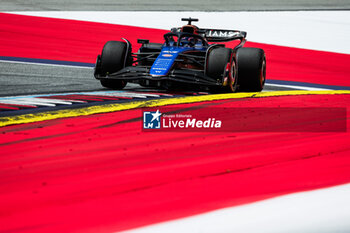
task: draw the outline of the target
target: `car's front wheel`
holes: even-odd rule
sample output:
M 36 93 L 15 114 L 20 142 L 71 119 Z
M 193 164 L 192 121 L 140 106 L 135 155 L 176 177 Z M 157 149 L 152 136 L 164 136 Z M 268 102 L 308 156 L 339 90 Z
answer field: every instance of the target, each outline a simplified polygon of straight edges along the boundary
M 127 42 L 113 41 L 108 41 L 104 46 L 100 59 L 100 60 L 96 62 L 99 63 L 99 68 L 100 74 L 103 78 L 100 81 L 102 86 L 113 89 L 120 89 L 124 88 L 126 84 L 126 80 L 112 79 L 108 78 L 108 75 L 112 74 L 120 70 L 126 66 L 130 65 L 131 53 L 131 48 L 128 48 Z M 97 68 L 97 63 L 96 65 Z

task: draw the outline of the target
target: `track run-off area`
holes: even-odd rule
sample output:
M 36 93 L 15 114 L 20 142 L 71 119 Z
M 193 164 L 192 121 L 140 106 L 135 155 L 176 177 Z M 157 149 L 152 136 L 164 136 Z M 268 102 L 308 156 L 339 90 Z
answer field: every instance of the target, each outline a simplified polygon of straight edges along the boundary
M 222 13 L 192 12 L 22 12 L 0 13 L 0 83 L 3 88 L 0 92 L 0 232 L 241 232 L 349 232 L 350 207 L 349 191 L 350 173 L 350 135 L 349 131 L 350 79 L 348 68 L 350 61 L 350 49 L 347 43 L 350 32 L 348 11 L 330 12 L 315 12 L 265 13 L 253 12 Z M 250 93 L 215 94 L 196 92 L 167 92 L 130 85 L 123 91 L 112 91 L 101 88 L 98 81 L 94 80 L 92 67 L 105 42 L 125 37 L 132 43 L 134 52 L 138 50 L 137 38 L 148 39 L 152 42 L 161 42 L 165 29 L 181 25 L 180 17 L 200 17 L 200 27 L 229 28 L 227 17 L 241 17 L 245 14 L 267 24 L 264 30 L 251 18 L 245 23 L 233 23 L 231 29 L 248 30 L 248 47 L 258 47 L 265 50 L 267 58 L 267 84 L 264 93 Z M 142 131 L 142 113 L 144 109 L 160 110 L 164 113 L 178 112 L 183 114 L 206 115 L 209 110 L 216 117 L 244 127 L 231 131 Z M 345 114 L 335 116 L 324 111 L 320 114 L 313 109 L 339 110 Z M 268 109 L 272 114 L 262 114 L 254 109 Z M 322 25 L 333 26 L 334 32 L 328 28 L 320 33 Z M 339 39 L 332 44 L 327 44 L 335 35 Z M 236 109 L 242 109 L 243 114 L 232 114 Z M 226 22 L 220 27 L 220 19 Z M 11 73 L 12 68 L 17 69 L 15 74 Z M 283 112 L 286 108 L 296 110 Z M 307 26 L 301 27 L 303 20 Z M 299 29 L 300 35 L 294 36 Z

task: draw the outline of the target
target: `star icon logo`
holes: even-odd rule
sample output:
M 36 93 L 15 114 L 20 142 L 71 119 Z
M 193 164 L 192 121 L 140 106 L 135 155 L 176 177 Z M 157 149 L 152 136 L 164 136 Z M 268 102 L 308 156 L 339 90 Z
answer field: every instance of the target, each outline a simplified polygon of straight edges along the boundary
M 151 121 L 152 122 L 155 120 L 159 121 L 159 116 L 160 118 L 161 114 L 158 109 L 155 113 L 151 113 L 151 114 L 153 117 Z
M 143 128 L 146 129 L 160 129 L 161 127 L 161 117 L 162 113 L 158 110 L 155 112 L 143 112 Z

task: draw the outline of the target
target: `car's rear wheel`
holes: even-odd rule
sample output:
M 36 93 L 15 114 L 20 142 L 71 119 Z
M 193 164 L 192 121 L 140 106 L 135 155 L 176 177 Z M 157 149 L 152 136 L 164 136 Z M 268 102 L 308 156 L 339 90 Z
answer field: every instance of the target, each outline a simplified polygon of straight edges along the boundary
M 237 89 L 236 67 L 234 59 L 232 55 L 233 51 L 229 48 L 225 48 L 219 47 L 221 48 L 215 48 L 208 53 L 206 68 L 206 74 L 216 80 L 222 81 L 225 87 L 219 88 L 215 88 L 215 91 L 235 92 Z
M 126 66 L 131 65 L 132 61 L 131 54 L 131 49 L 129 45 L 129 48 L 126 42 L 113 41 L 108 41 L 104 46 L 100 59 L 100 68 L 101 76 L 107 76 L 116 72 L 120 70 Z M 125 80 L 113 79 L 109 79 L 108 77 L 100 80 L 102 86 L 113 89 L 120 89 L 124 88 L 127 82 Z
M 241 91 L 253 92 L 257 92 L 262 91 L 265 83 L 266 77 L 266 59 L 265 54 L 263 50 L 258 48 L 239 48 L 236 55 L 237 61 L 238 83 Z

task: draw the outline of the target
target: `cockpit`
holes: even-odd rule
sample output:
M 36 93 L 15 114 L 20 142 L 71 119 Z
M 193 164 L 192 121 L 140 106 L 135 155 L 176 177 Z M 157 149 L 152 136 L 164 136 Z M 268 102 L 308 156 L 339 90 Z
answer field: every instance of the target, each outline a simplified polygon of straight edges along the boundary
M 183 32 L 179 32 L 177 33 L 168 33 L 164 35 L 165 41 L 167 46 L 189 47 L 199 48 L 201 48 L 208 45 L 206 41 L 201 36 L 194 34 Z

